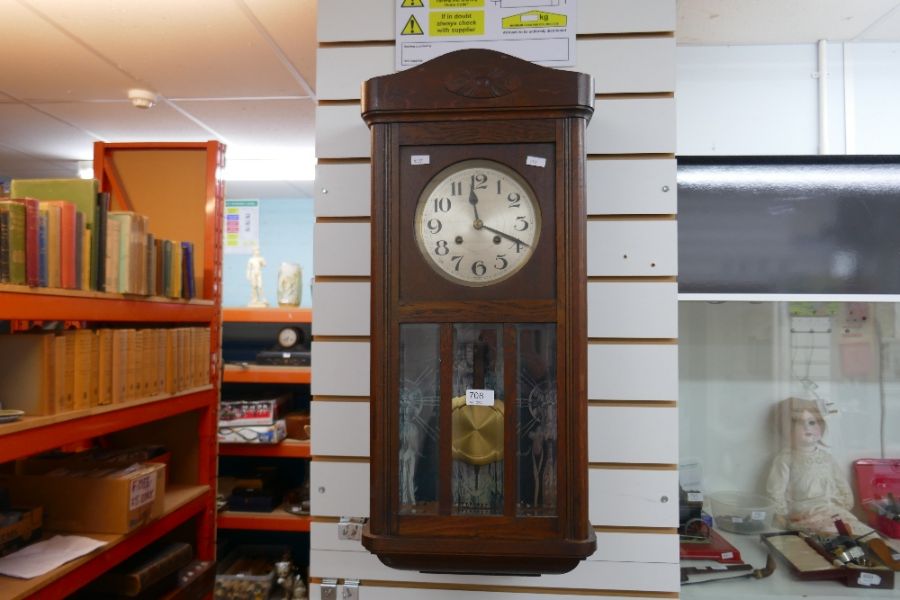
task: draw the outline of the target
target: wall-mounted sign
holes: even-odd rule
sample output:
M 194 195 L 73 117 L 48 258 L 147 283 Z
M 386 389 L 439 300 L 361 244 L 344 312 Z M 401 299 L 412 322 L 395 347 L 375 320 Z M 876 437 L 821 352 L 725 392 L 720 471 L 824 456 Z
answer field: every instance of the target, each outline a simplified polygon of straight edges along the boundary
M 225 221 L 223 229 L 225 254 L 251 254 L 254 246 L 259 246 L 259 200 L 225 200 Z
M 496 50 L 543 66 L 562 67 L 575 65 L 575 40 L 576 0 L 396 0 L 395 16 L 396 48 L 395 66 L 398 71 L 414 66 L 437 56 L 460 49 L 477 48 Z

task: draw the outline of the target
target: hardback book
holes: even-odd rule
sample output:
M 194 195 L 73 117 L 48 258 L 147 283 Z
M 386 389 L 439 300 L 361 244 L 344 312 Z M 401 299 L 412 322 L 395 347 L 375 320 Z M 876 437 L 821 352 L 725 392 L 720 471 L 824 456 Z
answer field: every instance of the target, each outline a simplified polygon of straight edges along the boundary
M 166 296 L 165 292 L 164 283 L 165 279 L 164 274 L 165 265 L 164 258 L 164 240 L 157 238 L 154 241 L 154 246 L 153 251 L 155 256 L 154 260 L 155 270 L 154 276 L 155 286 L 155 294 L 159 296 Z
M 127 211 L 110 211 L 108 215 L 108 221 L 118 223 L 119 234 L 118 255 L 118 286 L 114 291 L 120 293 L 132 293 L 132 285 L 131 281 L 133 273 L 131 257 L 133 249 L 132 236 L 136 227 L 135 220 L 135 213 Z
M 105 598 L 110 594 L 117 598 L 152 597 L 159 598 L 159 596 L 144 596 L 151 588 L 160 594 L 168 590 L 155 588 L 161 582 L 170 581 L 170 586 L 177 586 L 177 575 L 179 570 L 189 564 L 193 557 L 193 550 L 190 544 L 182 542 L 176 542 L 162 546 L 157 545 L 143 551 L 101 575 L 89 590 L 98 597 Z
M 86 229 L 91 231 L 90 255 L 92 264 L 95 260 L 94 256 L 100 257 L 100 250 L 96 233 L 98 181 L 94 179 L 64 178 L 62 179 L 13 179 L 10 184 L 11 197 L 29 197 L 44 201 L 67 201 L 83 214 Z
M 73 354 L 71 359 L 66 359 L 72 361 L 72 392 L 73 396 L 72 409 L 79 410 L 91 407 L 91 372 L 95 363 L 92 363 L 92 339 L 95 333 L 88 329 L 79 329 L 64 331 L 62 336 L 71 338 L 71 345 Z
M 145 252 L 146 263 L 145 272 L 145 294 L 152 296 L 156 295 L 156 252 L 155 237 L 151 232 L 146 235 Z
M 74 289 L 82 289 L 83 272 L 84 270 L 83 251 L 84 229 L 85 231 L 84 216 L 81 212 L 76 210 L 75 215 L 75 227 L 74 231 L 75 243 L 75 278 Z
M 173 297 L 173 292 L 172 280 L 171 278 L 173 269 L 172 267 L 173 245 L 171 240 L 163 240 L 163 290 L 162 295 L 166 297 Z
M 41 287 L 48 287 L 48 237 L 48 213 L 44 210 L 38 210 L 39 217 L 38 230 L 38 249 L 39 281 L 38 285 Z
M 0 402 L 5 409 L 15 409 L 24 411 L 26 415 L 48 415 L 54 412 L 52 392 L 54 365 L 54 335 L 45 333 L 0 334 L 0 361 L 6 374 L 0 386 Z
M 92 290 L 105 291 L 106 275 L 105 277 L 106 263 L 107 226 L 110 197 L 109 192 L 100 192 L 96 195 L 97 203 L 94 225 L 91 232 L 93 242 L 92 246 L 91 269 L 93 280 L 91 284 Z
M 61 408 L 62 411 L 71 411 L 75 409 L 75 375 L 76 369 L 75 350 L 75 339 L 71 331 L 60 334 L 64 344 L 64 374 L 63 379 L 64 383 Z
M 113 366 L 113 344 L 114 330 L 110 329 L 100 329 L 97 333 L 97 373 L 98 385 L 97 394 L 95 397 L 97 405 L 105 405 L 113 403 L 113 387 L 114 383 Z
M 60 210 L 59 217 L 59 261 L 60 287 L 67 289 L 77 289 L 76 272 L 76 208 L 74 204 L 64 201 L 47 201 L 46 203 L 52 206 L 58 206 Z
M 195 297 L 194 267 L 193 256 L 194 247 L 192 242 L 183 241 L 181 244 L 183 254 L 182 281 L 182 297 L 190 299 Z
M 104 277 L 104 291 L 112 293 L 117 293 L 119 289 L 120 255 L 120 241 L 121 223 L 117 220 L 113 219 L 109 219 L 106 224 L 106 239 Z
M 179 242 L 173 242 L 172 249 L 172 272 L 171 276 L 172 286 L 172 298 L 182 298 L 182 280 L 183 258 L 183 249 Z
M 39 221 L 38 200 L 31 198 L 14 198 L 3 202 L 19 203 L 24 206 L 25 214 L 24 222 L 25 226 L 25 283 L 30 286 L 35 287 L 39 285 Z
M 3 251 L 6 259 L 5 263 L 6 267 L 0 274 L 0 280 L 5 279 L 5 282 L 22 285 L 26 284 L 26 209 L 24 203 L 11 200 L 0 200 L 0 214 L 6 214 L 4 231 L 2 235 Z
M 0 283 L 9 283 L 10 278 L 9 267 L 10 269 L 9 260 L 9 212 L 0 210 Z
M 67 375 L 67 347 L 68 339 L 61 335 L 58 335 L 53 337 L 53 346 L 54 350 L 53 361 L 52 396 L 53 412 L 57 413 L 72 409 L 70 407 L 66 408 L 69 401 Z
M 80 283 L 80 289 L 85 290 L 91 290 L 93 275 L 91 260 L 92 260 L 91 253 L 92 242 L 91 235 L 91 231 L 85 227 L 81 227 L 81 264 L 82 265 Z
M 61 287 L 61 234 L 62 208 L 58 204 L 42 201 L 40 204 L 40 210 L 47 215 L 47 255 L 48 287 L 55 288 Z

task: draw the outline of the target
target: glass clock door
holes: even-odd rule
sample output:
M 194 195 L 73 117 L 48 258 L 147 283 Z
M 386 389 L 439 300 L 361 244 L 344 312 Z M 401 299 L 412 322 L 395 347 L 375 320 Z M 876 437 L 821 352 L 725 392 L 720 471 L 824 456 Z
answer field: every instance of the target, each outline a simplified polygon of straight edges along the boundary
M 509 324 L 460 323 L 456 324 L 404 324 L 400 326 L 397 495 L 400 515 L 489 516 L 516 518 L 557 516 L 558 477 L 557 450 L 558 433 L 556 324 L 544 323 Z

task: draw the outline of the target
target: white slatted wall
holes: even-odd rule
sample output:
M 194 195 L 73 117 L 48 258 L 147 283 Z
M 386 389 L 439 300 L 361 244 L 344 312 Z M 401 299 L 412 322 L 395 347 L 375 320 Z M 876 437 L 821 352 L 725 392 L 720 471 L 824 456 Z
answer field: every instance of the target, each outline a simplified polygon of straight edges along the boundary
M 368 452 L 369 387 L 369 132 L 359 115 L 359 83 L 370 77 L 393 72 L 393 0 L 324 0 L 318 6 L 317 123 L 317 157 L 312 395 L 312 469 L 311 598 L 318 599 L 321 578 L 359 579 L 361 600 L 522 600 L 535 597 L 572 600 L 594 594 L 606 598 L 669 598 L 678 596 L 677 495 L 677 266 L 675 160 L 675 0 L 580 0 L 578 10 L 577 70 L 593 75 L 597 93 L 595 114 L 587 132 L 588 240 L 589 473 L 590 519 L 597 531 L 598 551 L 568 575 L 533 577 L 449 576 L 388 569 L 358 543 L 338 540 L 335 526 L 340 516 L 368 516 L 369 501 Z

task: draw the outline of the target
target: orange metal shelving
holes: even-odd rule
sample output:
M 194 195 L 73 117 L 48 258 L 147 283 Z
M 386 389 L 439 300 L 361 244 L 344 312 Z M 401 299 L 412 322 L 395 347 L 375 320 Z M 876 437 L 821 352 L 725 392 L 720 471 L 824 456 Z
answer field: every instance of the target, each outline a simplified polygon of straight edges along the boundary
M 218 514 L 218 528 L 225 529 L 257 530 L 270 531 L 301 532 L 310 532 L 310 517 L 293 515 L 284 511 L 281 507 L 270 513 L 224 511 Z
M 310 458 L 310 442 L 287 439 L 277 444 L 255 444 L 251 443 L 243 444 L 219 444 L 219 456 L 241 456 L 264 457 L 287 458 Z
M 195 533 L 195 552 L 201 560 L 213 560 L 215 547 L 215 497 L 217 409 L 220 379 L 221 281 L 223 201 L 224 188 L 215 176 L 224 161 L 224 146 L 216 141 L 195 143 L 148 143 L 110 144 L 99 142 L 94 145 L 94 165 L 101 191 L 111 191 L 113 208 L 130 209 L 127 187 L 117 171 L 116 156 L 135 151 L 203 152 L 203 192 L 195 207 L 189 201 L 178 209 L 203 211 L 196 235 L 180 238 L 193 240 L 202 259 L 202 284 L 196 292 L 203 299 L 185 300 L 8 285 L 0 285 L 0 321 L 54 321 L 108 323 L 149 323 L 161 325 L 201 324 L 210 327 L 210 384 L 173 395 L 164 395 L 42 417 L 25 417 L 19 421 L 0 425 L 0 464 L 75 442 L 86 440 L 194 412 L 197 418 L 175 422 L 196 424 L 195 447 L 190 448 L 191 462 L 196 458 L 196 475 L 190 477 L 190 485 L 167 486 L 163 516 L 126 536 L 90 534 L 108 545 L 38 578 L 26 580 L 0 577 L 0 598 L 64 598 L 125 559 L 190 520 Z M 157 176 L 153 181 L 166 186 L 166 178 Z
M 193 517 L 198 516 L 206 507 L 212 495 L 208 486 L 181 486 L 170 488 L 165 495 L 164 516 L 127 535 L 91 534 L 91 538 L 106 541 L 107 545 L 86 556 L 66 564 L 46 575 L 26 580 L 0 576 L 0 596 L 6 600 L 16 600 L 38 596 L 42 600 L 61 599 L 70 595 L 73 591 L 106 571 Z
M 289 307 L 265 308 L 223 307 L 223 322 L 277 323 L 312 323 L 312 312 L 310 308 Z
M 235 365 L 229 364 L 224 366 L 223 375 L 223 382 L 230 383 L 274 383 L 297 384 L 307 384 L 311 382 L 311 367 L 282 366 L 244 365 Z

